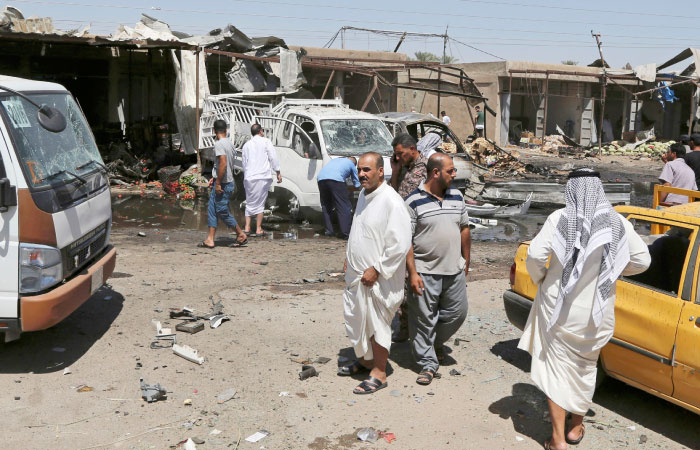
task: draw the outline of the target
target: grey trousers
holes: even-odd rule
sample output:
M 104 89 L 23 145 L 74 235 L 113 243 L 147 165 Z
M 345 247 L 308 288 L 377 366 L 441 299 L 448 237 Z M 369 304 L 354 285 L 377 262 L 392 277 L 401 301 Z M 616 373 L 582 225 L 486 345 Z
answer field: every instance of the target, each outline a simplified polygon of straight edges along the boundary
M 454 334 L 464 322 L 467 316 L 468 305 L 466 287 L 466 277 L 463 270 L 454 275 L 442 275 L 420 274 L 424 284 L 423 295 L 417 295 L 409 287 L 408 306 L 408 321 L 412 350 L 417 363 L 423 368 L 437 373 L 439 365 L 434 346 L 440 346 Z

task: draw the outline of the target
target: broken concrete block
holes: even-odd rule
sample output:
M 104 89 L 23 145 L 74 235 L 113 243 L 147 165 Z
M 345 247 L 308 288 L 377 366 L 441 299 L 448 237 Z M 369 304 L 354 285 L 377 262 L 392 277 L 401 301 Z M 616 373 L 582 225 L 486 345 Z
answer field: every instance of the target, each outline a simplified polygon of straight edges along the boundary
M 204 328 L 204 324 L 200 322 L 194 322 L 186 321 L 180 323 L 176 325 L 175 329 L 178 331 L 194 334 L 203 330 Z
M 186 345 L 173 344 L 173 352 L 177 355 L 182 357 L 190 361 L 202 365 L 205 359 L 205 358 L 199 355 L 196 349 Z

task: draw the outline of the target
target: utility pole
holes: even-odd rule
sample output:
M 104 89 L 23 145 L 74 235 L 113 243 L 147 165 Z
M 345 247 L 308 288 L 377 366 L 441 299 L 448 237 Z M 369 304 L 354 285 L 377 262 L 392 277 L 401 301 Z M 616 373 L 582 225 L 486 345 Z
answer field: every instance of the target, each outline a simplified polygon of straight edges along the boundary
M 594 155 L 597 156 L 602 150 L 602 133 L 604 117 L 605 106 L 608 77 L 606 68 L 606 64 L 603 56 L 602 47 L 602 43 L 600 39 L 601 35 L 599 33 L 595 35 L 591 29 L 591 34 L 596 40 L 597 45 L 599 52 L 602 66 L 601 95 L 601 101 L 600 124 L 598 131 L 598 152 Z
M 441 106 L 441 96 L 440 92 L 441 88 L 441 66 L 445 63 L 446 59 L 446 48 L 447 44 L 448 34 L 447 35 L 449 24 L 446 28 L 445 34 L 443 36 L 443 50 L 442 59 L 438 68 L 438 82 L 437 105 L 437 112 L 436 117 L 440 118 Z

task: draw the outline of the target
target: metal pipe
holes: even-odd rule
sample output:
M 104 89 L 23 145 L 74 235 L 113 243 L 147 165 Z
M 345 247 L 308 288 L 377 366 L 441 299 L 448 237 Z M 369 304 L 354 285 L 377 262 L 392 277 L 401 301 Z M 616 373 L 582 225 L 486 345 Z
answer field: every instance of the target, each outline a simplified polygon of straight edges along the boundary
M 195 88 L 196 92 L 195 115 L 195 142 L 197 157 L 197 164 L 200 176 L 202 172 L 201 156 L 199 147 L 200 120 L 199 90 L 199 72 L 200 52 L 198 49 L 195 53 L 196 57 L 196 69 L 195 73 L 196 79 Z
M 328 80 L 325 86 L 321 99 L 324 99 L 327 91 L 333 78 L 335 74 L 335 70 L 333 70 L 330 75 Z
M 543 132 L 542 136 L 543 144 L 546 136 L 547 118 L 548 114 L 549 82 L 549 75 L 548 73 L 546 78 L 545 85 L 545 96 L 544 103 L 543 126 Z

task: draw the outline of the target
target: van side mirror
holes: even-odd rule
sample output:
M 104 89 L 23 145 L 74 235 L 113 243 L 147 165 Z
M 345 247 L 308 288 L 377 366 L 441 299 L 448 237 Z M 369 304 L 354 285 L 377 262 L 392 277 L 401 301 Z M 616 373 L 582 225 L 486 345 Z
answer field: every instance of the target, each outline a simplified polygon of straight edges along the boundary
M 11 186 L 9 178 L 2 178 L 0 181 L 0 212 L 7 212 L 10 206 L 17 206 L 17 195 L 15 186 Z

